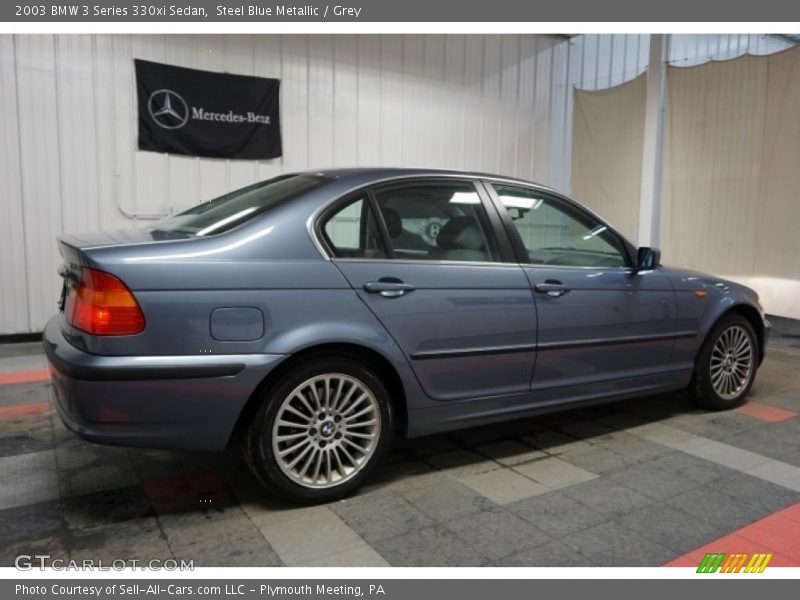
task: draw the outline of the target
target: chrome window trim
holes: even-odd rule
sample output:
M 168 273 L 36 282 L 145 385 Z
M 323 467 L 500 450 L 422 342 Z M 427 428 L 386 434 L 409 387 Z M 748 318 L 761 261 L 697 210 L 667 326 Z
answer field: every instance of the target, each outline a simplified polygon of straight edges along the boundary
M 448 265 L 481 266 L 485 267 L 490 266 L 502 266 L 508 268 L 513 267 L 518 268 L 522 265 L 515 263 L 492 261 L 464 261 L 442 260 L 436 259 L 432 260 L 420 259 L 400 259 L 378 258 L 371 259 L 369 258 L 337 258 L 333 257 L 332 261 L 339 262 L 358 263 L 362 262 L 369 263 L 376 263 L 380 262 L 388 264 L 433 265 Z
M 549 196 L 558 203 L 564 203 L 569 207 L 594 219 L 600 224 L 605 225 L 608 230 L 619 238 L 625 250 L 629 264 L 621 268 L 631 269 L 633 273 L 637 272 L 635 268 L 636 262 L 635 251 L 637 247 L 610 223 L 592 210 L 575 200 L 553 189 L 530 182 L 522 182 L 510 180 L 504 178 L 487 176 L 484 180 L 487 189 L 498 210 L 507 208 L 501 202 L 494 183 L 500 183 L 541 192 Z M 526 248 L 525 253 L 528 259 L 519 264 L 549 266 L 545 263 L 535 263 L 530 260 Z M 585 268 L 575 265 L 565 265 L 564 267 Z M 550 265 L 554 268 L 563 266 L 560 265 Z M 507 236 L 512 237 L 512 233 L 508 232 Z M 515 234 L 519 237 L 518 229 Z M 589 267 L 593 268 L 605 268 L 603 267 Z
M 324 260 L 330 262 L 331 259 L 323 245 L 322 245 L 315 232 L 315 223 L 318 218 L 320 213 L 330 204 L 326 203 L 323 207 L 319 207 L 313 211 L 307 220 L 306 225 L 307 231 L 313 244 Z
M 631 267 L 626 266 L 620 267 L 586 266 L 574 265 L 549 265 L 545 263 L 519 263 L 523 267 L 528 267 L 536 269 L 556 269 L 560 270 L 565 269 L 588 270 L 599 271 L 608 271 L 616 273 L 621 273 L 628 272 L 633 274 L 636 271 Z M 644 270 L 640 273 L 646 273 Z
M 451 173 L 421 172 L 423 173 L 393 175 L 374 179 L 370 182 L 351 187 L 340 193 L 335 198 L 325 202 L 313 210 L 306 222 L 306 229 L 314 245 L 324 260 L 331 261 L 331 257 L 316 234 L 316 226 L 321 215 L 334 204 L 356 192 L 379 185 L 396 181 L 400 182 L 411 179 L 445 179 L 468 180 L 473 182 L 490 181 L 499 181 L 514 185 L 524 185 L 547 193 L 551 193 L 561 196 L 558 192 L 545 186 L 516 179 L 471 173 Z M 455 264 L 465 264 L 466 261 L 440 261 Z M 497 262 L 482 262 L 479 264 L 502 264 Z M 356 259 L 372 261 L 381 259 Z M 424 262 L 435 262 L 433 261 L 420 261 Z
M 565 269 L 600 271 L 608 271 L 616 273 L 632 273 L 636 272 L 630 267 L 621 267 L 617 268 L 609 267 L 579 266 L 545 265 L 534 263 L 503 262 L 495 261 L 457 261 L 416 259 L 358 258 L 345 257 L 328 259 L 337 262 L 347 262 L 351 263 L 366 262 L 370 263 L 383 262 L 390 264 L 406 263 L 413 265 L 429 265 L 436 264 L 445 265 L 490 266 L 518 267 L 537 269 L 542 268 Z M 653 271 L 642 271 L 641 273 L 645 274 Z

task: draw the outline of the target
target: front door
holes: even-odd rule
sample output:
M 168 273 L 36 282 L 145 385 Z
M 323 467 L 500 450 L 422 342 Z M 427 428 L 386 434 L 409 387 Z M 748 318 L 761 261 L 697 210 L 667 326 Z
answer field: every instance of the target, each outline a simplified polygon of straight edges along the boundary
M 675 337 L 676 317 L 676 300 L 668 277 L 658 270 L 634 273 L 631 254 L 620 236 L 607 225 L 571 202 L 533 188 L 494 183 L 494 196 L 508 223 L 517 231 L 529 261 L 524 267 L 536 301 L 538 317 L 538 356 L 531 389 L 567 388 L 615 382 L 635 386 L 637 378 L 662 373 L 668 369 Z
M 497 231 L 502 231 L 498 216 L 487 211 L 487 200 L 470 180 L 441 179 L 388 184 L 354 197 L 351 202 L 332 214 L 322 225 L 322 233 L 334 256 L 333 260 L 361 298 L 403 350 L 426 393 L 433 399 L 445 401 L 528 392 L 535 359 L 536 313 L 527 278 L 521 267 L 513 261 L 505 262 L 508 242 Z

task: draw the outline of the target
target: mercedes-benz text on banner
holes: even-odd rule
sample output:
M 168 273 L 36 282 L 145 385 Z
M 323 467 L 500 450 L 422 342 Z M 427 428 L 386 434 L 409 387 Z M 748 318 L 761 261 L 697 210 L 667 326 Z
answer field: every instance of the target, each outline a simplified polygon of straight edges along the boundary
M 162 64 L 135 59 L 138 105 L 138 149 L 215 158 L 248 159 L 269 159 L 281 156 L 281 140 L 279 110 L 279 80 L 266 78 L 211 72 Z

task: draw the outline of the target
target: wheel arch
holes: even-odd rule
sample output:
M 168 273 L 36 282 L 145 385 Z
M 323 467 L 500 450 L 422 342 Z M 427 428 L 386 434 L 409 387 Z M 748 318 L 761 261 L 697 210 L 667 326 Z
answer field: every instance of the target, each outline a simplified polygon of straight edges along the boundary
M 337 356 L 346 357 L 363 363 L 374 370 L 384 382 L 389 392 L 394 414 L 394 424 L 395 434 L 404 436 L 408 426 L 408 416 L 405 386 L 399 374 L 389 359 L 374 349 L 359 344 L 347 342 L 332 342 L 310 346 L 289 355 L 265 376 L 248 399 L 237 420 L 231 434 L 231 441 L 239 436 L 258 409 L 262 396 L 290 370 L 303 363 L 321 356 Z
M 723 312 L 714 320 L 706 333 L 706 338 L 723 318 L 733 314 L 741 316 L 749 322 L 756 334 L 758 353 L 758 364 L 760 365 L 763 360 L 765 354 L 766 334 L 764 325 L 760 312 L 754 307 L 745 303 L 740 303 L 732 306 Z

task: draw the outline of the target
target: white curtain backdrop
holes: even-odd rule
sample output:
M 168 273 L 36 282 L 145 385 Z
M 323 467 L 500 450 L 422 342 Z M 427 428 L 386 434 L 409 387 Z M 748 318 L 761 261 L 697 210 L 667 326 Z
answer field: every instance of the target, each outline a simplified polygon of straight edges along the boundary
M 575 90 L 573 124 L 572 191 L 573 197 L 591 208 L 629 238 L 635 239 L 638 221 L 646 92 L 646 77 L 642 75 L 628 82 L 611 88 L 594 91 Z
M 800 47 L 766 56 L 747 56 L 727 61 L 714 61 L 695 67 L 669 67 L 663 174 L 661 245 L 664 263 L 707 271 L 750 285 L 759 292 L 768 313 L 800 319 L 800 129 Z M 641 145 L 645 101 L 644 76 L 632 82 L 602 91 L 576 91 L 574 106 L 573 157 L 573 188 L 574 196 L 610 220 L 625 234 L 635 238 L 641 170 Z
M 663 193 L 662 242 L 664 261 L 708 270 L 757 288 L 769 313 L 800 318 L 800 245 L 797 234 L 800 229 L 800 47 L 767 56 L 748 56 L 725 62 L 713 62 L 693 68 L 670 68 L 668 72 L 668 100 Z

